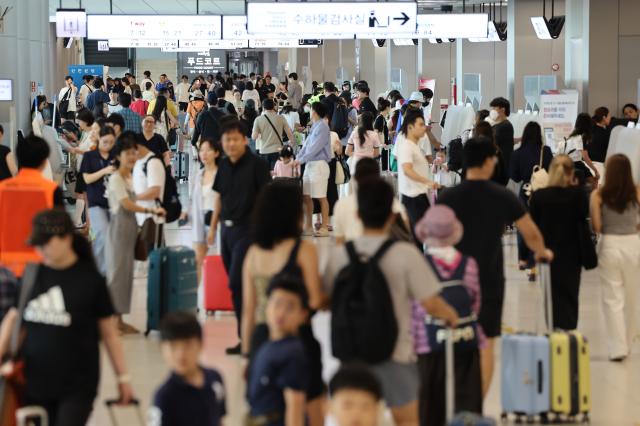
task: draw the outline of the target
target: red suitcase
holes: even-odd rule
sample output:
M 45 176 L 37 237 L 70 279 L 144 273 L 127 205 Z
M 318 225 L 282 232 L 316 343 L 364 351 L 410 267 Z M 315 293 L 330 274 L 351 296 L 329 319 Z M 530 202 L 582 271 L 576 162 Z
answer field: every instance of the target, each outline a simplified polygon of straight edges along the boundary
M 217 311 L 233 311 L 232 297 L 228 285 L 228 277 L 221 256 L 217 255 L 208 256 L 204 259 L 203 268 L 204 298 L 204 307 L 207 313 L 213 313 Z

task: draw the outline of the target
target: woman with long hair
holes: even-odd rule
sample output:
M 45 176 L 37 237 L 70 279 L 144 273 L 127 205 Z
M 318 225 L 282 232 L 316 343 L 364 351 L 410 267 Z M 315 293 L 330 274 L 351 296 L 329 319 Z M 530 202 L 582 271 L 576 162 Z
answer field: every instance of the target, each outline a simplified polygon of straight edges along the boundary
M 601 234 L 601 238 L 598 249 L 598 270 L 601 278 L 604 315 L 608 338 L 609 357 L 611 361 L 621 361 L 629 356 L 633 342 L 638 338 L 637 290 L 640 273 L 640 240 L 638 236 L 640 205 L 640 190 L 634 183 L 629 159 L 624 154 L 616 154 L 607 159 L 604 186 L 592 193 L 590 202 L 592 223 L 595 232 Z
M 243 112 L 240 117 L 240 121 L 244 124 L 246 135 L 249 141 L 249 146 L 251 150 L 255 153 L 256 147 L 256 143 L 255 139 L 251 138 L 253 126 L 255 121 L 258 116 L 258 112 L 256 108 L 256 105 L 253 99 L 248 99 L 245 103 L 245 107 Z
M 530 195 L 528 190 L 533 172 L 533 168 L 540 165 L 544 170 L 548 170 L 553 157 L 551 149 L 544 144 L 542 137 L 542 130 L 539 124 L 534 121 L 530 121 L 525 127 L 522 136 L 520 148 L 513 152 L 510 165 L 510 176 L 513 181 L 517 183 L 522 183 L 519 193 L 519 197 L 525 206 L 528 206 Z M 533 260 L 531 252 L 526 245 L 520 232 L 517 232 L 519 268 L 522 270 L 533 267 Z
M 200 161 L 203 166 L 196 175 L 191 194 L 191 201 L 190 208 L 186 214 L 191 217 L 193 245 L 196 255 L 196 265 L 198 277 L 198 282 L 200 282 L 203 261 L 208 252 L 207 237 L 208 229 L 213 211 L 217 194 L 213 189 L 213 185 L 222 153 L 222 148 L 219 141 L 214 141 L 210 139 L 204 139 L 200 142 L 199 151 L 199 155 Z
M 389 170 L 389 162 L 388 147 L 390 144 L 390 137 L 388 124 L 391 108 L 391 102 L 383 98 L 378 98 L 377 111 L 378 113 L 374 121 L 374 129 L 378 134 L 379 141 L 382 145 L 381 156 L 381 170 L 384 171 Z
M 551 275 L 551 288 L 553 304 L 553 328 L 568 330 L 576 329 L 578 321 L 578 309 L 580 281 L 582 268 L 580 242 L 581 226 L 588 216 L 587 196 L 582 188 L 576 185 L 573 162 L 567 155 L 559 155 L 553 159 L 549 167 L 549 181 L 547 187 L 534 192 L 530 201 L 530 213 L 542 233 L 546 245 L 555 255 L 550 265 Z
M 157 98 L 151 115 L 155 118 L 155 133 L 159 134 L 167 141 L 169 130 L 173 127 L 177 126 L 178 122 L 176 118 L 169 112 L 167 99 L 164 95 Z
M 243 274 L 242 337 L 242 353 L 251 357 L 255 355 L 260 346 L 270 338 L 265 316 L 268 285 L 274 276 L 281 274 L 295 277 L 303 281 L 309 294 L 309 305 L 312 310 L 317 310 L 323 306 L 325 299 L 318 270 L 318 254 L 315 246 L 312 242 L 301 239 L 303 224 L 302 193 L 300 186 L 288 181 L 276 180 L 263 188 L 259 195 L 254 209 L 253 226 L 253 243 L 250 247 L 244 261 Z M 301 328 L 299 336 L 302 340 L 309 362 L 310 378 L 307 390 L 307 412 L 311 426 L 319 426 L 324 424 L 324 417 L 322 408 L 324 401 L 324 386 L 322 378 L 321 348 L 313 335 L 310 318 Z
M 4 316 L 0 330 L 0 358 L 4 359 L 8 353 L 11 334 L 18 315 L 22 315 L 22 334 L 20 352 L 24 361 L 24 373 L 26 380 L 23 404 L 44 407 L 53 426 L 78 426 L 85 425 L 91 413 L 98 388 L 100 373 L 100 340 L 104 343 L 117 378 L 117 387 L 121 402 L 126 404 L 134 397 L 121 343 L 113 318 L 114 310 L 104 277 L 97 270 L 89 242 L 76 232 L 69 216 L 63 209 L 44 210 L 35 216 L 29 243 L 39 252 L 43 260 L 42 264 L 28 266 L 22 281 L 22 291 L 28 291 L 23 312 L 13 308 Z M 16 366 L 12 359 L 2 366 L 3 375 L 10 374 Z
M 573 131 L 560 147 L 560 153 L 568 155 L 573 160 L 577 178 L 582 186 L 586 183 L 590 184 L 593 189 L 597 188 L 597 184 L 600 178 L 599 174 L 592 162 L 589 156 L 588 148 L 592 140 L 592 119 L 587 113 L 579 113 L 576 119 Z
M 164 209 L 143 207 L 135 202 L 135 194 L 133 187 L 132 170 L 138 158 L 137 153 L 136 135 L 132 132 L 125 132 L 117 141 L 113 149 L 114 165 L 117 169 L 111 176 L 108 183 L 107 192 L 110 210 L 110 221 L 106 245 L 107 280 L 118 319 L 118 327 L 122 333 L 138 333 L 136 329 L 122 320 L 122 315 L 130 313 L 133 281 L 134 263 L 134 253 L 138 231 L 135 213 L 151 213 L 160 216 L 164 215 Z
M 365 112 L 358 117 L 358 127 L 352 132 L 347 145 L 346 151 L 346 155 L 350 157 L 354 157 L 353 168 L 355 171 L 355 165 L 360 158 L 377 158 L 380 154 L 380 140 L 378 134 L 374 129 L 374 116 L 369 112 Z

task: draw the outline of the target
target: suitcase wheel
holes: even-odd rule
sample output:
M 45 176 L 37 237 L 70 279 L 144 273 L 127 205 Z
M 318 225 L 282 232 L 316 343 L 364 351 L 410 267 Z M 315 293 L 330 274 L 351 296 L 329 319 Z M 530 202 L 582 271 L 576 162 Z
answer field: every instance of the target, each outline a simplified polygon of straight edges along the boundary
M 540 416 L 540 423 L 545 424 L 549 424 L 549 418 L 547 413 L 541 413 Z

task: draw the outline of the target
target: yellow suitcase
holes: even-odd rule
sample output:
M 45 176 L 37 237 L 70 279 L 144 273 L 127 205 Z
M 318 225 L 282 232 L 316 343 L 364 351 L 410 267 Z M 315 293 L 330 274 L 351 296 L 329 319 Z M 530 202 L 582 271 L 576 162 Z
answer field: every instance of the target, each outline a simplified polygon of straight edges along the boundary
M 551 378 L 550 382 L 551 388 L 551 412 L 558 413 L 570 414 L 571 412 L 570 348 L 570 343 L 569 334 L 562 332 L 553 332 L 549 335 L 551 355 L 550 359 L 551 369 Z
M 570 332 L 554 332 L 549 335 L 551 355 L 550 361 L 551 367 L 551 412 L 572 417 L 580 414 L 584 415 L 584 420 L 587 420 L 591 405 L 590 359 L 588 342 L 580 332 L 574 331 Z

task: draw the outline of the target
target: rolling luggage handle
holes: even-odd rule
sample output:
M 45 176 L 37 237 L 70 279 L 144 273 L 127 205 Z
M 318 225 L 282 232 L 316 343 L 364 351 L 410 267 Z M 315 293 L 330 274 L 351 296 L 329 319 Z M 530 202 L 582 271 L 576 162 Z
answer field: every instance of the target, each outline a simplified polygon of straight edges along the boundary
M 445 351 L 445 391 L 446 401 L 445 405 L 446 409 L 446 419 L 448 425 L 454 417 L 455 413 L 455 382 L 454 359 L 454 353 L 453 330 L 452 328 L 447 328 L 446 332 Z
M 538 263 L 539 271 L 539 290 L 542 294 L 542 301 L 539 301 L 538 306 L 540 311 L 536 317 L 536 334 L 543 334 L 550 333 L 553 329 L 553 304 L 551 286 L 550 263 L 542 261 Z M 541 330 L 540 323 L 542 317 L 546 322 L 543 333 Z
M 140 424 L 144 426 L 146 423 L 143 415 L 141 410 L 140 403 L 138 399 L 133 399 L 126 405 L 122 405 L 119 399 L 111 399 L 105 401 L 105 405 L 109 414 L 110 421 L 113 426 L 117 426 L 118 424 L 114 411 L 114 406 L 124 406 L 122 407 L 130 406 L 134 406 Z

